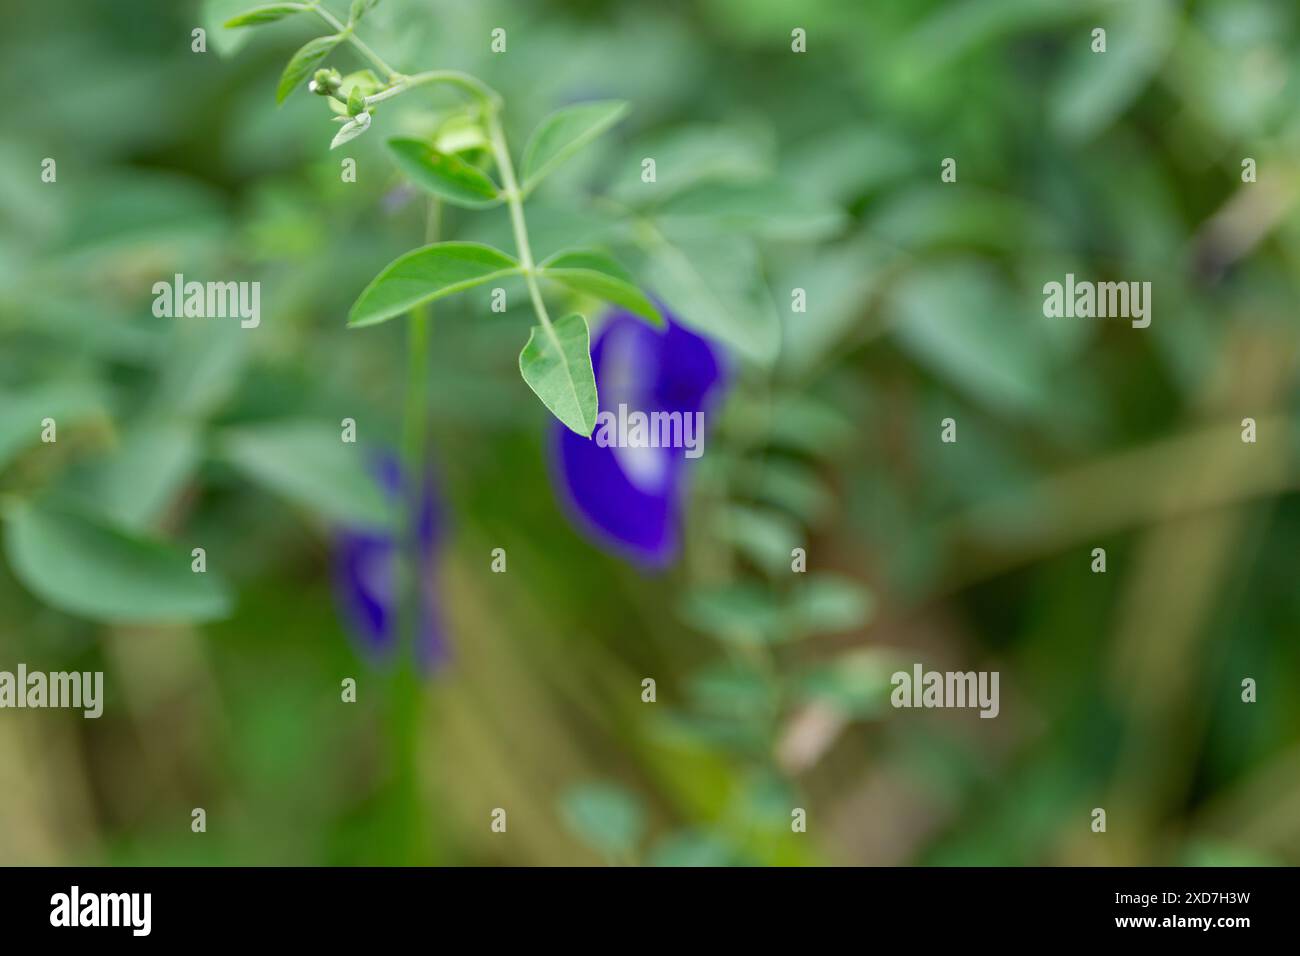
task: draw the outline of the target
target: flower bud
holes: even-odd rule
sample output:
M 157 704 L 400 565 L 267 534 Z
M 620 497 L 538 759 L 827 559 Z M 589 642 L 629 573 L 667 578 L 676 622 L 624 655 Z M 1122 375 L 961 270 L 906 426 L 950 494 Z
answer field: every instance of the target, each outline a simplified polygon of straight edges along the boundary
M 348 96 L 347 109 L 348 115 L 357 116 L 365 111 L 365 95 L 359 86 L 354 86 Z
M 308 88 L 320 95 L 328 95 L 337 90 L 342 80 L 341 74 L 334 68 L 317 70 Z

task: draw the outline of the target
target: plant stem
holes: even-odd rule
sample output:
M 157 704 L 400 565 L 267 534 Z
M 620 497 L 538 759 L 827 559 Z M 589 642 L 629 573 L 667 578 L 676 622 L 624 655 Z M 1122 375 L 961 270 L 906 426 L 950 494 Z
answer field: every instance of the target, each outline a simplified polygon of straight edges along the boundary
M 425 845 L 426 828 L 422 814 L 418 753 L 424 701 L 422 680 L 419 673 L 423 619 L 423 590 L 427 585 L 422 574 L 420 529 L 426 482 L 426 462 L 430 307 L 426 304 L 412 309 L 408 321 L 408 364 L 402 439 L 402 532 L 396 535 L 398 562 L 396 609 L 399 628 L 396 669 L 390 688 L 390 717 L 394 755 L 394 844 L 400 863 L 416 863 Z M 440 227 L 440 202 L 430 198 L 426 223 L 426 242 L 436 241 Z
M 445 83 L 459 88 L 469 93 L 488 108 L 498 108 L 501 102 L 500 94 L 474 77 L 461 71 L 447 70 L 435 70 L 404 76 L 390 77 L 395 85 L 365 98 L 366 108 L 395 97 L 419 86 L 437 83 Z
M 386 80 L 391 80 L 399 74 L 354 34 L 351 26 L 345 24 L 317 2 L 310 5 L 314 12 L 348 41 L 364 56 L 383 73 Z
M 519 259 L 534 309 L 546 332 L 558 350 L 560 345 L 548 314 L 536 280 L 536 270 L 529 241 L 523 210 L 523 202 L 497 110 L 489 109 L 486 120 L 496 162 L 501 174 Z

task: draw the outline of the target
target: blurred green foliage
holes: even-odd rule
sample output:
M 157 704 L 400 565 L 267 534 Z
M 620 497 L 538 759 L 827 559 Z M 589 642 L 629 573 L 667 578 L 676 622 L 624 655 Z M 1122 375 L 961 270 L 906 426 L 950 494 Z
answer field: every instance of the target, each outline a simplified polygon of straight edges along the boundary
M 1300 502 L 1297 498 L 1300 10 L 1281 0 L 1162 2 L 740 0 L 670 3 L 383 0 L 365 16 L 365 38 L 400 69 L 463 68 L 503 92 L 512 143 L 558 106 L 587 99 L 628 99 L 627 119 L 546 181 L 528 207 L 538 258 L 572 245 L 611 245 L 644 288 L 728 347 L 737 374 L 693 484 L 683 560 L 665 575 L 643 576 L 578 536 L 557 504 L 546 460 L 548 417 L 519 379 L 516 358 L 528 310 L 488 311 L 485 294 L 437 304 L 432 325 L 431 442 L 450 525 L 438 579 L 452 658 L 407 698 L 394 671 L 367 660 L 342 632 L 329 588 L 331 529 L 385 509 L 353 457 L 341 457 L 335 425 L 351 416 L 369 449 L 399 445 L 406 360 L 401 323 L 348 332 L 347 309 L 374 275 L 423 236 L 425 214 L 381 145 L 388 136 L 423 134 L 447 100 L 435 94 L 376 113 L 383 130 L 327 151 L 334 128 L 309 96 L 275 104 L 275 77 L 313 29 L 292 20 L 247 32 L 218 26 L 252 1 L 86 3 L 52 0 L 8 11 L 0 52 L 9 98 L 0 150 L 0 471 L 5 559 L 0 564 L 0 668 L 104 669 L 107 701 L 98 722 L 54 711 L 0 712 L 0 863 L 1268 864 L 1300 862 Z M 888 674 L 917 660 L 932 668 L 1001 671 L 1001 716 L 891 709 Z M 175 274 L 261 281 L 263 325 L 154 318 L 149 288 Z M 1043 319 L 1041 287 L 1067 274 L 1154 284 L 1153 325 Z M 147 626 L 141 619 L 177 617 L 158 549 L 185 554 L 199 541 L 208 553 L 206 585 L 185 574 L 190 623 Z M 509 246 L 506 214 L 446 210 L 444 236 Z M 807 548 L 808 574 L 789 573 L 791 548 Z M 508 550 L 509 573 L 488 573 L 494 547 Z M 489 52 L 492 28 L 508 29 L 508 54 Z M 357 182 L 340 181 L 340 151 L 357 162 Z M 339 702 L 342 678 L 358 679 L 357 704 Z M 194 806 L 208 809 L 208 833 L 189 832 Z M 1260 423 L 1257 445 L 1239 441 L 1245 416 Z M 1092 808 L 1107 808 L 1108 833 L 1089 831 Z M 40 443 L 43 418 L 58 420 L 58 443 Z M 808 833 L 790 832 L 793 807 L 807 809 Z M 495 807 L 509 810 L 507 834 L 489 829 Z M 1089 572 L 1094 547 L 1108 551 L 1106 574 Z M 645 156 L 658 163 L 653 189 L 639 179 Z M 938 441 L 947 417 L 959 423 L 956 445 Z M 793 28 L 807 30 L 807 54 L 790 51 Z M 1258 182 L 1242 183 L 1242 158 L 1258 161 Z M 1240 701 L 1245 677 L 1258 681 L 1258 703 Z M 790 311 L 791 289 L 807 290 L 807 312 Z M 945 157 L 957 159 L 957 182 L 939 181 Z M 1097 26 L 1107 29 L 1107 53 L 1089 49 Z M 44 158 L 57 160 L 57 183 L 41 182 Z

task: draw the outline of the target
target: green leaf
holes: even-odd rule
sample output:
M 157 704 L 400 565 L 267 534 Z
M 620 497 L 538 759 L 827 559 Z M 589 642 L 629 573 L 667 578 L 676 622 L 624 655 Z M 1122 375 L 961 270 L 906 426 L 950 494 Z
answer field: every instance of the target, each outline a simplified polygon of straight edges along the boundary
M 1060 71 L 1060 80 L 1047 97 L 1052 127 L 1068 142 L 1077 142 L 1096 135 L 1132 105 L 1150 82 L 1164 60 L 1177 32 L 1178 13 L 1173 4 L 1158 2 L 1127 5 L 1108 26 L 1108 48 L 1104 54 L 1092 53 L 1087 37 L 1081 41 Z
M 338 97 L 326 97 L 325 100 L 331 111 L 340 117 L 351 117 L 348 104 L 356 94 L 363 98 L 374 94 L 382 88 L 383 84 L 371 69 L 363 69 L 342 77 L 337 91 Z
M 865 624 L 874 609 L 874 599 L 870 591 L 851 579 L 834 575 L 810 576 L 793 594 L 784 612 L 787 626 L 798 636 L 854 630 Z
M 528 342 L 520 354 L 520 371 L 525 381 L 557 418 L 574 432 L 588 438 L 594 430 L 598 404 L 596 387 L 589 349 L 589 331 L 585 317 L 575 313 L 555 322 L 551 332 L 542 326 L 533 326 Z
M 729 643 L 744 644 L 766 644 L 779 640 L 782 621 L 780 608 L 770 591 L 749 583 L 739 583 L 694 591 L 686 596 L 682 608 L 682 615 L 690 625 Z
M 234 28 L 257 25 L 276 21 L 298 12 L 310 9 L 307 5 L 298 3 L 279 3 L 259 6 L 227 20 L 223 25 L 227 28 Z
M 215 572 L 194 573 L 189 554 L 130 534 L 79 513 L 51 506 L 16 504 L 7 515 L 6 554 L 17 578 L 41 600 L 65 612 L 99 621 L 165 622 L 204 621 L 227 615 L 230 605 L 228 592 Z
M 688 231 L 695 237 L 738 232 L 766 238 L 808 242 L 826 238 L 842 228 L 846 220 L 844 213 L 836 206 L 817 196 L 806 195 L 802 187 L 778 179 L 754 183 L 702 183 L 672 196 L 655 209 L 655 216 Z
M 184 422 L 143 422 L 124 431 L 119 445 L 113 452 L 86 466 L 84 471 L 69 479 L 69 491 L 83 505 L 86 512 L 101 515 L 123 530 L 143 532 L 154 526 L 199 465 L 200 445 L 195 425 Z
M 469 242 L 444 242 L 426 246 L 403 255 L 386 267 L 363 291 L 351 309 L 348 322 L 349 327 L 361 327 L 384 321 L 422 304 L 501 278 L 521 273 L 517 261 L 491 246 Z
M 329 148 L 332 150 L 360 136 L 370 128 L 371 122 L 369 114 L 363 113 L 349 120 L 343 124 L 332 140 Z
M 788 391 L 779 393 L 772 400 L 768 417 L 768 441 L 777 446 L 817 457 L 841 451 L 854 439 L 856 431 L 855 422 L 847 416 L 840 406 L 813 393 Z
M 97 416 L 107 415 L 107 407 L 103 396 L 90 384 L 68 380 L 50 381 L 21 392 L 0 391 L 0 472 L 27 447 L 40 442 L 43 418 L 54 418 L 59 435 L 67 427 Z
M 282 102 L 298 87 L 303 84 L 321 62 L 344 38 L 340 35 L 332 35 L 313 39 L 307 43 L 295 53 L 283 71 L 277 89 L 276 98 L 278 102 Z
M 732 865 L 737 859 L 737 854 L 726 842 L 709 832 L 692 830 L 678 833 L 665 838 L 656 845 L 649 855 L 649 865 L 657 867 L 718 867 Z
M 772 146 L 770 135 L 750 126 L 697 125 L 684 127 L 673 126 L 661 132 L 640 138 L 622 153 L 611 185 L 613 198 L 622 203 L 637 207 L 658 202 L 682 190 L 702 182 L 749 181 L 770 175 Z M 654 157 L 656 164 L 656 180 L 652 183 L 643 183 L 641 163 L 644 157 Z
M 999 275 L 983 262 L 950 259 L 922 266 L 897 280 L 891 290 L 890 314 L 893 324 L 893 333 L 904 352 L 945 379 L 952 386 L 1000 412 L 1027 418 L 1057 413 L 1050 352 L 1041 346 L 1042 324 L 1017 322 L 1024 310 Z
M 760 502 L 783 509 L 805 524 L 817 524 L 832 507 L 833 498 L 814 470 L 799 462 L 767 457 L 739 470 L 736 479 L 738 489 L 751 495 Z
M 387 144 L 398 166 L 415 184 L 452 204 L 469 208 L 485 208 L 501 203 L 502 197 L 499 188 L 485 172 L 457 156 L 437 151 L 427 143 L 416 139 L 393 138 Z
M 645 810 L 638 798 L 623 788 L 610 785 L 593 783 L 572 788 L 561 798 L 560 809 L 562 818 L 573 834 L 599 852 L 623 857 L 635 850 L 645 830 Z
M 349 11 L 349 23 L 354 24 L 360 21 L 364 15 L 378 3 L 378 0 L 352 0 Z
M 715 337 L 745 357 L 763 366 L 768 366 L 776 359 L 781 343 L 781 324 L 770 294 L 762 280 L 756 251 L 750 241 L 738 239 L 729 243 L 707 242 L 662 243 L 651 255 L 648 265 L 649 283 L 664 300 L 671 312 L 696 331 Z
M 761 508 L 734 504 L 729 506 L 719 516 L 719 536 L 730 543 L 758 567 L 769 573 L 789 573 L 793 549 L 804 542 L 797 524 L 780 513 Z
M 895 655 L 875 649 L 850 652 L 828 663 L 815 666 L 796 680 L 797 693 L 804 698 L 822 703 L 847 716 L 855 718 L 871 717 L 885 709 L 891 689 L 890 677 L 900 664 Z
M 222 435 L 218 445 L 219 455 L 255 482 L 328 520 L 356 527 L 387 529 L 392 527 L 395 506 L 386 499 L 373 475 L 369 472 L 363 450 L 358 445 L 342 443 L 338 429 L 316 422 L 287 421 L 266 425 L 233 429 Z
M 774 691 L 774 686 L 760 671 L 740 668 L 734 665 L 720 665 L 691 675 L 687 680 L 687 688 L 695 708 L 708 714 L 730 716 L 740 719 L 759 720 L 774 713 L 779 707 Z
M 618 121 L 628 109 L 627 102 L 611 100 L 590 102 L 567 107 L 552 113 L 539 124 L 525 147 L 522 166 L 522 189 L 525 194 L 530 193 L 537 183 L 572 155 Z
M 543 275 L 559 282 L 576 291 L 592 295 L 620 306 L 646 319 L 652 324 L 662 327 L 663 319 L 656 307 L 635 285 L 630 276 L 616 260 L 599 250 L 566 250 L 548 258 L 541 266 Z

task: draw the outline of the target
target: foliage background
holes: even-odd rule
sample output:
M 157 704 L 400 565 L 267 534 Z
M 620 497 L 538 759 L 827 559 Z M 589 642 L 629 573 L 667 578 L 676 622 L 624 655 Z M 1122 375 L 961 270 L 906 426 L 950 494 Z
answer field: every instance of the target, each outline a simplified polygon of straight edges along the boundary
M 685 559 L 663 575 L 642 575 L 575 532 L 557 502 L 546 460 L 548 416 L 517 377 L 524 313 L 493 314 L 469 296 L 436 308 L 431 391 L 434 461 L 450 524 L 438 571 L 452 659 L 424 682 L 413 728 L 389 707 L 393 667 L 366 659 L 341 628 L 329 582 L 332 517 L 315 487 L 285 496 L 249 480 L 228 453 L 232 429 L 357 418 L 367 442 L 397 443 L 405 362 L 401 322 L 349 334 L 342 321 L 355 295 L 385 263 L 420 240 L 421 206 L 393 202 L 397 178 L 376 134 L 349 143 L 360 181 L 341 184 L 321 103 L 299 93 L 277 110 L 273 83 L 286 56 L 312 34 L 296 21 L 237 37 L 216 24 L 251 3 L 51 2 L 8 8 L 0 55 L 7 92 L 0 169 L 0 489 L 8 503 L 56 495 L 184 550 L 200 540 L 234 596 L 230 616 L 210 624 L 160 627 L 86 621 L 44 604 L 0 561 L 0 668 L 104 669 L 108 702 L 98 722 L 56 711 L 0 712 L 0 863 L 886 864 L 1293 863 L 1300 861 L 1300 502 L 1297 498 L 1298 9 L 1283 0 L 1106 3 L 709 0 L 697 3 L 381 1 L 364 36 L 400 68 L 463 67 L 503 91 L 515 150 L 537 119 L 564 102 L 612 95 L 633 101 L 630 118 L 550 183 L 528 215 L 542 252 L 606 227 L 592 195 L 627 191 L 645 154 L 694 182 L 765 182 L 761 203 L 737 217 L 676 224 L 685 241 L 724 257 L 758 238 L 756 270 L 785 324 L 779 363 L 741 375 L 695 482 Z M 148 287 L 172 274 L 262 281 L 262 327 L 154 319 Z M 887 675 L 917 660 L 931 668 L 1000 670 L 1002 715 L 892 710 Z M 1041 285 L 1064 276 L 1153 282 L 1153 325 L 1042 319 Z M 805 543 L 811 568 L 873 596 L 837 597 L 776 646 L 737 638 L 734 627 L 801 600 L 776 560 Z M 504 237 L 505 213 L 447 216 L 448 236 Z M 375 119 L 387 135 L 411 120 L 415 97 Z M 58 445 L 35 442 L 44 415 L 59 419 Z M 788 316 L 790 287 L 808 288 L 809 312 Z M 488 54 L 494 26 L 508 28 L 509 53 Z M 487 572 L 492 547 L 508 550 L 508 574 Z M 1088 52 L 1092 27 L 1108 28 L 1108 53 Z M 359 703 L 339 703 L 344 676 L 358 677 Z M 207 26 L 209 53 L 190 52 L 190 29 Z M 789 832 L 793 806 L 808 808 L 808 834 Z M 509 810 L 508 834 L 489 832 L 492 807 Z M 1108 549 L 1108 573 L 1089 573 L 1091 548 Z M 945 416 L 959 421 L 956 446 L 937 441 Z M 1238 440 L 1245 415 L 1260 422 L 1258 444 Z M 640 703 L 642 677 L 657 678 L 659 703 Z M 958 159 L 958 183 L 939 183 L 939 162 Z M 1259 161 L 1259 182 L 1241 184 L 1242 157 Z M 789 52 L 794 26 L 808 30 L 808 54 Z M 1258 681 L 1259 703 L 1240 702 L 1241 678 Z M 208 833 L 189 832 L 194 806 L 208 810 Z M 58 159 L 57 185 L 38 178 L 45 156 Z M 1096 806 L 1109 812 L 1105 836 L 1088 829 Z

